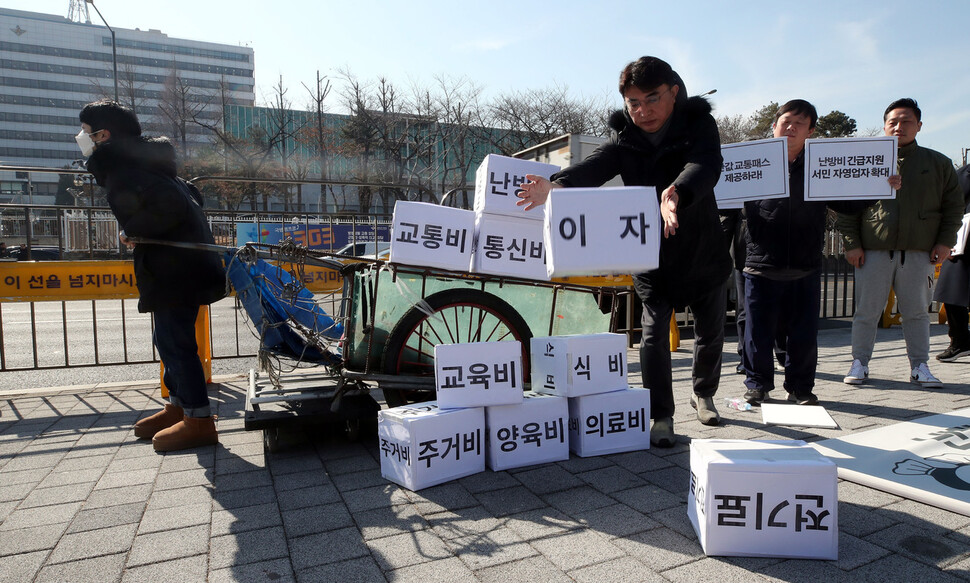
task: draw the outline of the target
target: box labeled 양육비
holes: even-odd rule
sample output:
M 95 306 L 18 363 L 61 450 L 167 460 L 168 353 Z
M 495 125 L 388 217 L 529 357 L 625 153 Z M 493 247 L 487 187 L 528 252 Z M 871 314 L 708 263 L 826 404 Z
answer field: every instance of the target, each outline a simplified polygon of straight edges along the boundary
M 565 460 L 569 458 L 569 443 L 566 427 L 568 416 L 568 404 L 566 398 L 527 391 L 521 404 L 486 407 L 486 467 L 495 471 Z

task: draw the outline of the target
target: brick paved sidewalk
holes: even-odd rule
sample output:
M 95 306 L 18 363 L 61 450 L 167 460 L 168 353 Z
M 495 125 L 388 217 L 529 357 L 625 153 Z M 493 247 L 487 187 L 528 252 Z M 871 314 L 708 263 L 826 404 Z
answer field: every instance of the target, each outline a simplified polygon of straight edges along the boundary
M 244 379 L 227 379 L 212 388 L 219 417 L 220 445 L 161 456 L 131 434 L 133 421 L 160 406 L 155 384 L 0 394 L 0 581 L 22 582 L 199 581 L 395 581 L 597 581 L 959 581 L 970 581 L 970 518 L 846 482 L 839 483 L 840 560 L 826 561 L 704 557 L 686 517 L 689 438 L 792 439 L 818 440 L 921 416 L 970 406 L 970 361 L 930 366 L 947 386 L 929 391 L 910 384 L 900 329 L 880 330 L 870 383 L 853 388 L 840 382 L 848 367 L 848 328 L 822 330 L 817 393 L 841 429 L 821 430 L 763 426 L 758 414 L 721 409 L 725 420 L 720 427 L 702 427 L 688 404 L 690 341 L 674 355 L 678 445 L 671 449 L 586 458 L 504 472 L 487 472 L 414 493 L 381 479 L 375 438 L 352 444 L 340 435 L 293 435 L 288 450 L 264 455 L 261 433 L 243 430 Z M 726 352 L 719 400 L 743 393 L 732 353 Z M 946 346 L 945 326 L 933 326 L 933 353 Z M 632 384 L 639 384 L 636 351 L 630 351 Z

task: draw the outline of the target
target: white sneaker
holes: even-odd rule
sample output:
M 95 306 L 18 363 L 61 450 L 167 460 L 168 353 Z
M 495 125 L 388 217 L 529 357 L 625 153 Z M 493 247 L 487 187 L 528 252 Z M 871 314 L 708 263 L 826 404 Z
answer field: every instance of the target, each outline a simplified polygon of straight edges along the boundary
M 852 364 L 850 370 L 843 380 L 844 383 L 854 385 L 861 384 L 867 380 L 869 371 L 868 367 L 862 364 L 860 360 L 855 359 Z
M 929 388 L 940 388 L 943 386 L 942 382 L 931 373 L 926 363 L 921 363 L 911 371 L 911 382 L 919 384 L 924 387 Z

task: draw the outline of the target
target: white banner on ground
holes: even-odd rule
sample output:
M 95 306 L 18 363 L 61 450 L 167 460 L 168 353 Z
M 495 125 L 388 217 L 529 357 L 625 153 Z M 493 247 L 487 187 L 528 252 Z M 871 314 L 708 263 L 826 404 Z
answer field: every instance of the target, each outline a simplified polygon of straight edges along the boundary
M 742 208 L 744 201 L 777 198 L 787 198 L 789 194 L 787 137 L 782 137 L 722 145 L 721 150 L 723 161 L 722 174 L 714 190 L 718 207 L 722 209 L 731 208 Z
M 970 516 L 970 407 L 945 414 L 935 415 L 862 432 L 838 439 L 831 439 L 810 444 L 837 464 L 840 478 L 965 515 Z
M 821 406 L 803 406 L 792 404 L 779 404 L 763 403 L 761 407 L 764 424 L 775 425 L 827 428 L 837 429 L 838 425 L 827 411 Z
M 897 163 L 897 137 L 866 137 L 854 138 L 810 139 L 805 142 L 805 201 L 816 201 L 867 199 L 895 199 L 895 190 L 888 184 L 888 178 L 896 173 Z

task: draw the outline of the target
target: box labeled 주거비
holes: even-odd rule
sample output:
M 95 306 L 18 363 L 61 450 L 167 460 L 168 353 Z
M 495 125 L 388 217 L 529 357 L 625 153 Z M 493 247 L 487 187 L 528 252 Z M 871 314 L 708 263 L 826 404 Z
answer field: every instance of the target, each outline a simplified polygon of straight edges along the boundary
M 583 275 L 635 274 L 656 269 L 659 265 L 659 251 L 663 228 L 656 191 L 654 187 L 607 187 L 603 188 L 561 188 L 553 189 L 546 204 L 544 230 L 547 258 L 547 273 L 550 278 Z
M 435 381 L 438 406 L 443 409 L 515 404 L 523 402 L 524 378 L 522 362 L 522 344 L 517 341 L 501 341 L 452 344 L 439 344 L 434 347 Z
M 381 472 L 383 477 L 413 491 L 484 471 L 484 408 L 450 409 L 440 409 L 434 401 L 386 409 L 378 412 L 378 431 Z
M 614 391 L 627 388 L 627 352 L 625 335 L 609 333 L 564 336 L 532 337 L 530 350 L 532 389 L 537 392 L 569 397 Z
M 486 407 L 486 466 L 495 471 L 569 459 L 569 443 L 566 427 L 568 416 L 568 404 L 566 398 L 530 392 L 525 392 L 523 401 L 519 404 Z
M 410 265 L 434 267 L 448 270 L 465 272 L 469 270 L 474 244 L 475 212 L 427 203 L 407 201 L 398 201 L 394 208 L 390 255 L 390 262 Z
M 581 457 L 586 457 L 649 449 L 650 399 L 650 390 L 638 387 L 630 387 L 623 390 L 569 398 L 569 430 L 570 450 Z
M 838 559 L 837 470 L 836 464 L 801 441 L 768 441 L 693 439 L 690 445 L 690 480 L 688 496 L 688 515 L 706 555 L 823 559 Z
M 488 154 L 476 171 L 474 211 L 481 213 L 498 214 L 538 221 L 543 221 L 543 209 L 538 208 L 527 211 L 516 203 L 520 200 L 516 194 L 527 180 L 526 174 L 538 175 L 548 179 L 553 174 L 561 169 L 556 165 L 492 154 Z

